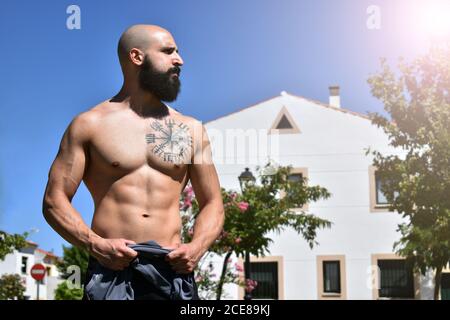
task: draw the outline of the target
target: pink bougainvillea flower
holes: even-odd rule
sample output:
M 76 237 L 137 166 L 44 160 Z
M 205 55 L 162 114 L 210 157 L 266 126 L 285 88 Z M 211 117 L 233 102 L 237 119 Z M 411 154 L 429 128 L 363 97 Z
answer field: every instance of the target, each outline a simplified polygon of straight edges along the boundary
M 184 209 L 190 208 L 192 205 L 191 199 L 185 198 L 184 201 L 183 205 Z
M 246 202 L 242 202 L 244 201 L 240 202 L 239 201 L 238 206 L 241 212 L 243 212 L 247 211 L 247 210 L 249 206 L 250 205 Z
M 203 277 L 201 275 L 197 275 L 195 278 L 196 281 L 198 282 L 203 280 Z
M 246 286 L 245 288 L 246 292 L 250 292 L 254 290 L 256 287 L 258 283 L 257 282 L 257 281 L 250 279 L 246 279 Z
M 242 266 L 238 263 L 236 261 L 235 266 L 236 270 L 239 272 L 243 272 L 244 270 Z

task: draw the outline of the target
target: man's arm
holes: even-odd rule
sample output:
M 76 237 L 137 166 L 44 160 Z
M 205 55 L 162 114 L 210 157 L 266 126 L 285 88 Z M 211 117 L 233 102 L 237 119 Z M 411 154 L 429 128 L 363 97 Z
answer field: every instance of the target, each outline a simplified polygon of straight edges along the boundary
M 189 176 L 199 205 L 200 211 L 195 220 L 193 237 L 190 243 L 182 245 L 167 256 L 167 260 L 172 264 L 174 270 L 181 273 L 188 273 L 192 272 L 200 259 L 219 236 L 222 230 L 224 222 L 224 213 L 223 204 L 219 182 L 216 170 L 212 160 L 210 144 L 205 128 L 201 126 L 201 136 L 194 151 L 193 163 L 189 167 Z
M 76 246 L 85 248 L 103 264 L 107 264 L 113 269 L 121 269 L 128 264 L 123 260 L 123 255 L 134 256 L 136 252 L 125 245 L 134 242 L 123 239 L 103 239 L 86 225 L 78 211 L 72 206 L 71 202 L 82 180 L 88 162 L 87 147 L 93 120 L 91 115 L 85 113 L 78 116 L 74 119 L 64 133 L 57 155 L 51 167 L 43 200 L 43 214 L 46 220 L 52 227 L 59 234 L 67 241 Z

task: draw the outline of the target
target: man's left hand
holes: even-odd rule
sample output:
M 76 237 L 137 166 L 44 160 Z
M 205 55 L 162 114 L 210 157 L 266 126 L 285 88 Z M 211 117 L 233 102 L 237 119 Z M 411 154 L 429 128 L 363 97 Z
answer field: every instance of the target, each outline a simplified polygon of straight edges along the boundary
M 185 243 L 187 244 L 182 244 L 178 247 L 165 256 L 165 260 L 170 264 L 172 268 L 175 272 L 183 274 L 187 274 L 193 272 L 202 255 L 202 254 L 199 248 L 191 243 Z

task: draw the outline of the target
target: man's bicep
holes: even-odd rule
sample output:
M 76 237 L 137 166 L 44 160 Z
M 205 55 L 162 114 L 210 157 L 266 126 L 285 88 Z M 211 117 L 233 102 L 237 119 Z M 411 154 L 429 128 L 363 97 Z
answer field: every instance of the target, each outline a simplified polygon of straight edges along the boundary
M 212 153 L 210 141 L 205 127 L 200 122 L 196 121 L 193 127 L 194 154 L 192 158 L 192 161 L 189 165 L 189 177 L 197 199 L 200 206 L 202 206 L 211 201 L 221 201 L 221 194 L 219 180 L 212 158 Z
M 192 163 L 197 165 L 198 164 L 213 164 L 211 144 L 205 127 L 200 124 L 196 124 L 194 132 L 194 154 Z
M 66 130 L 61 141 L 57 155 L 50 169 L 47 189 L 47 193 L 63 193 L 71 200 L 81 182 L 87 165 L 86 144 L 85 134 L 80 126 L 79 120 L 75 118 Z

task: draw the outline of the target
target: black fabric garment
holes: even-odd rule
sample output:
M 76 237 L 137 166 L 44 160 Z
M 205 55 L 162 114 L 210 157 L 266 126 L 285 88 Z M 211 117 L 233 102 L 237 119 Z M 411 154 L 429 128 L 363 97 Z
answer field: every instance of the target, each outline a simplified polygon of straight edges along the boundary
M 115 271 L 102 266 L 95 258 L 90 257 L 86 276 L 83 300 L 141 300 L 145 299 L 150 300 L 199 300 L 196 282 L 195 284 L 194 273 L 186 274 L 177 274 L 163 258 L 171 251 L 163 248 L 154 241 L 149 241 L 142 243 L 129 245 L 130 248 L 138 252 L 138 256 L 134 259 L 126 269 L 119 271 Z

